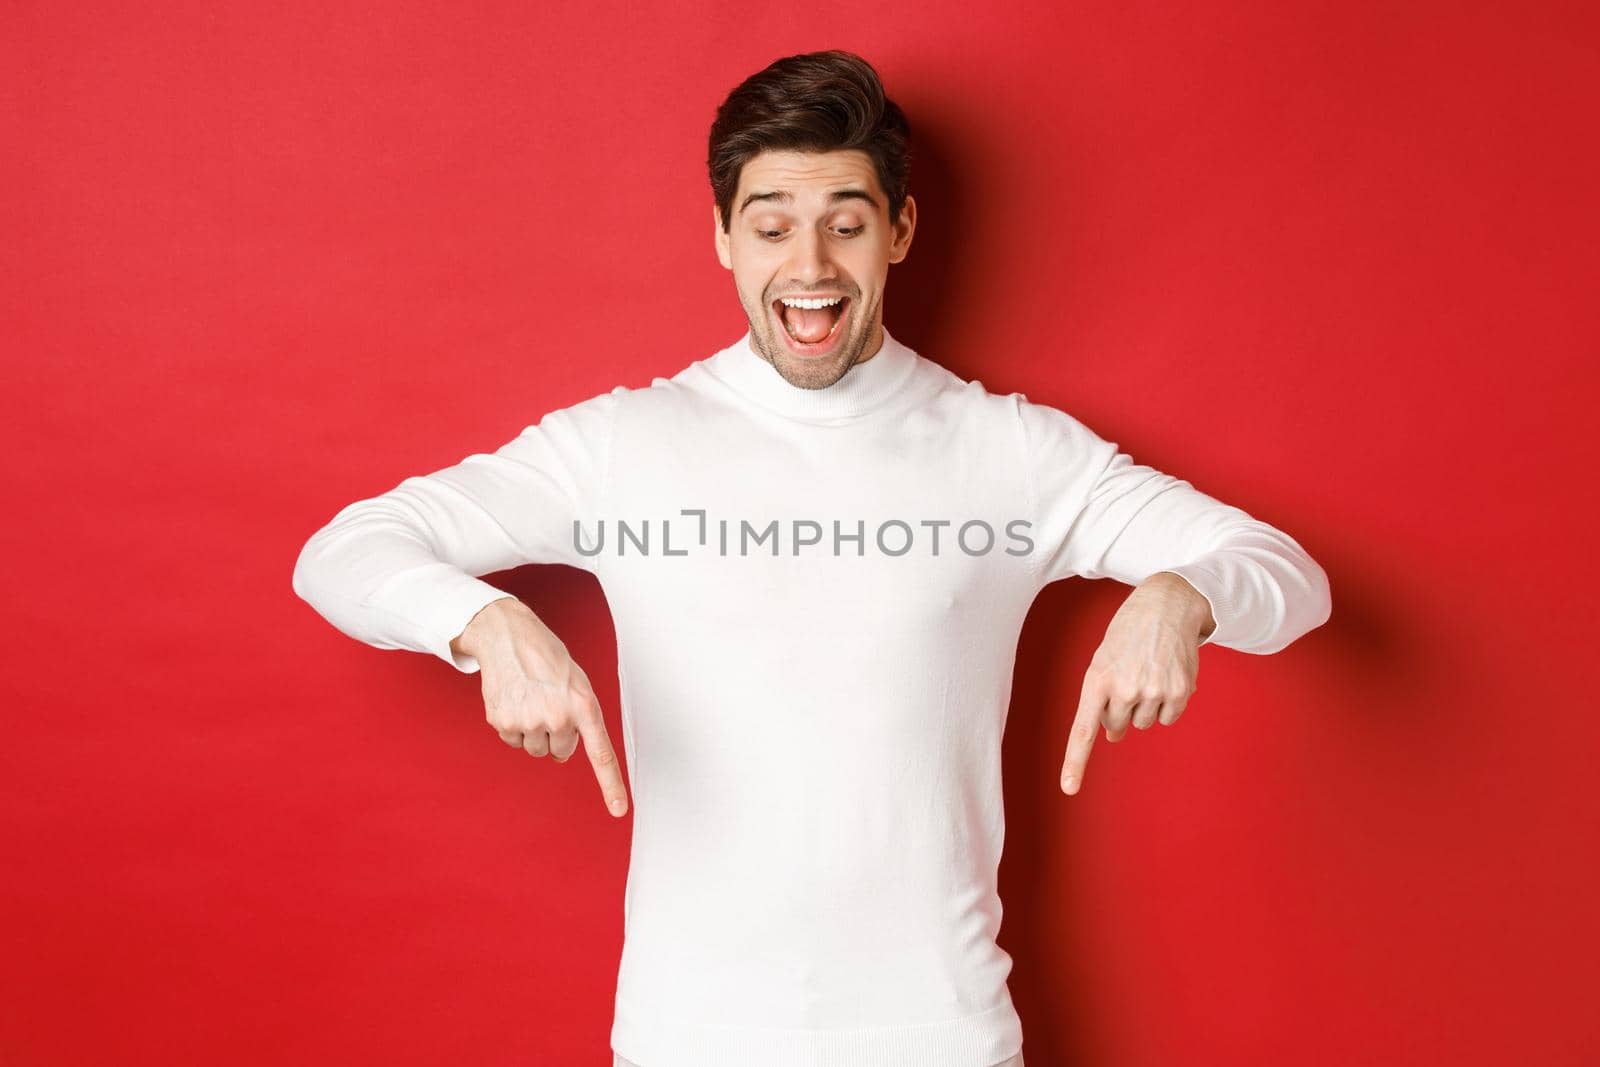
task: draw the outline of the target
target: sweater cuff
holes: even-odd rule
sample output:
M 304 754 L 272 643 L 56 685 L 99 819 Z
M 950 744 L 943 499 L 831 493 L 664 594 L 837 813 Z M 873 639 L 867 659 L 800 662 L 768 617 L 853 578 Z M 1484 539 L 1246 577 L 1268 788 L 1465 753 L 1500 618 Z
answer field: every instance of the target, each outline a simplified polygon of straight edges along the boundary
M 1235 608 L 1226 591 L 1226 584 L 1222 577 L 1204 563 L 1199 561 L 1164 569 L 1161 573 L 1173 573 L 1181 577 L 1205 598 L 1210 606 L 1215 625 L 1211 632 L 1199 642 L 1199 646 L 1215 643 L 1223 643 L 1236 620 Z
M 389 579 L 373 593 L 370 603 L 409 623 L 417 647 L 430 652 L 463 673 L 477 673 L 481 667 L 474 656 L 454 654 L 449 643 L 462 632 L 478 612 L 489 603 L 512 595 L 460 570 L 452 564 L 440 562 L 411 568 Z

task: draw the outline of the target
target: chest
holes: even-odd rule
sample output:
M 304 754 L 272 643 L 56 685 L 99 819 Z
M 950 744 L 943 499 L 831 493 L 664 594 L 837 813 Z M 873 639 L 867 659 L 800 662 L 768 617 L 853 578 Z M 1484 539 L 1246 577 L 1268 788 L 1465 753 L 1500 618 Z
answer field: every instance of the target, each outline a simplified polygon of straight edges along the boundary
M 608 490 L 600 512 L 583 530 L 614 612 L 636 605 L 672 605 L 683 623 L 729 627 L 790 627 L 798 640 L 821 628 L 916 634 L 982 621 L 984 611 L 1029 588 L 1029 522 L 1027 490 L 1007 450 L 974 430 L 912 419 L 851 429 L 797 427 L 770 434 L 734 420 L 708 419 L 670 433 L 620 434 L 613 446 Z

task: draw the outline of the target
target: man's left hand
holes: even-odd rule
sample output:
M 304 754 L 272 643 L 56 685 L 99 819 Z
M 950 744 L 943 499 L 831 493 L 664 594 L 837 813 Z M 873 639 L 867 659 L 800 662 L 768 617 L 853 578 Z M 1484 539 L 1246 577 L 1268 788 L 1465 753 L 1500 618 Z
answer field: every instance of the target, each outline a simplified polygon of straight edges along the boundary
M 1137 586 L 1117 611 L 1086 673 L 1081 697 L 1070 734 L 1061 785 L 1064 793 L 1077 794 L 1098 729 L 1104 725 L 1108 742 L 1121 741 L 1130 725 L 1142 730 L 1157 724 L 1175 724 L 1196 688 L 1199 643 L 1215 626 L 1209 602 L 1180 575 L 1160 571 Z

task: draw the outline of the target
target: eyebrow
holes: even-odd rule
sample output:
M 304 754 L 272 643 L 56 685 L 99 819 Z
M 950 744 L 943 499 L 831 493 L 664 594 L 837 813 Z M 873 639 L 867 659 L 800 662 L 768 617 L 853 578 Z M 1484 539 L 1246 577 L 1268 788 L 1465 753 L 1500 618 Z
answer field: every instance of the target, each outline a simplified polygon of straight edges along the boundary
M 864 201 L 875 209 L 879 206 L 878 200 L 866 190 L 852 187 L 832 192 L 828 199 L 828 204 L 831 208 L 841 202 L 856 201 Z M 737 214 L 741 215 L 747 207 L 753 203 L 768 201 L 790 205 L 794 199 L 793 194 L 786 190 L 775 190 L 764 192 L 753 192 L 745 197 L 739 206 Z

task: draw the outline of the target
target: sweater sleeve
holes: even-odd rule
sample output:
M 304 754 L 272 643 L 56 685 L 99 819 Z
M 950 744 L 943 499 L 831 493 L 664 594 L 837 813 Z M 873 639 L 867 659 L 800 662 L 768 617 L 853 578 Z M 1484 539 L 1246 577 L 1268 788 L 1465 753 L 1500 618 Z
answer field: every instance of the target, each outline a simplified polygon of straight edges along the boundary
M 406 479 L 385 493 L 347 505 L 305 543 L 293 568 L 292 590 L 337 629 L 373 647 L 432 653 L 465 674 L 481 669 L 474 657 L 454 654 L 449 644 L 485 604 L 510 595 L 476 577 L 527 563 L 561 563 L 592 572 L 595 559 L 577 550 L 575 523 L 581 520 L 585 545 L 593 543 L 597 505 L 603 487 L 617 403 L 626 386 L 549 413 L 492 453 L 471 454 L 454 466 Z
M 1328 620 L 1332 611 L 1326 572 L 1287 534 L 1194 488 L 1189 482 L 1139 464 L 1070 415 L 1016 393 L 1032 499 L 1035 546 L 1039 585 L 1067 577 L 1110 578 L 1134 586 L 1157 572 L 1172 572 L 1183 578 L 1209 601 L 1216 626 L 1202 642 L 1254 654 L 1272 654 Z

